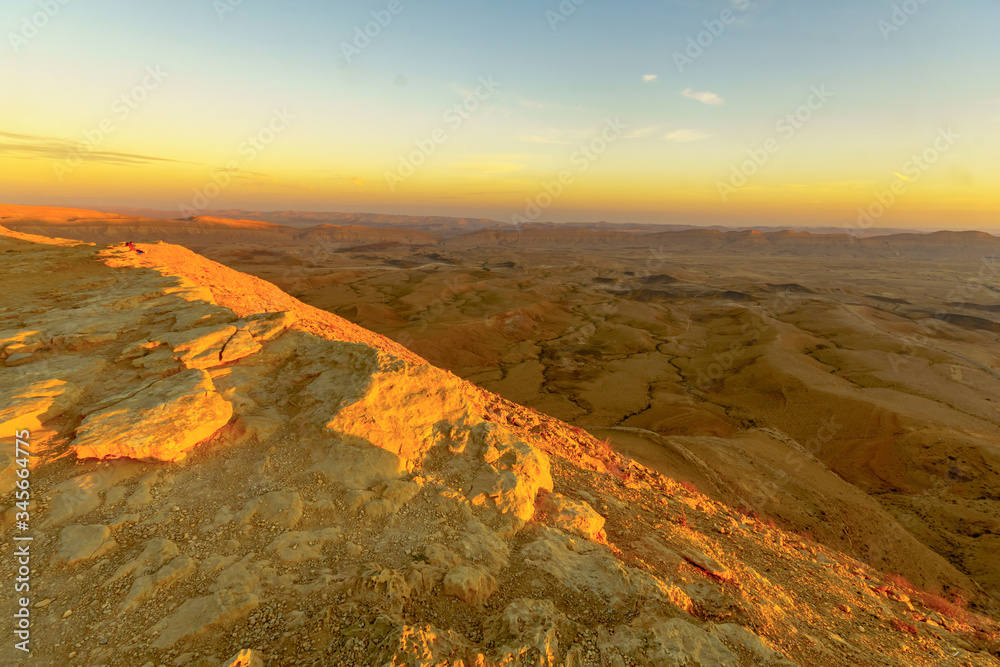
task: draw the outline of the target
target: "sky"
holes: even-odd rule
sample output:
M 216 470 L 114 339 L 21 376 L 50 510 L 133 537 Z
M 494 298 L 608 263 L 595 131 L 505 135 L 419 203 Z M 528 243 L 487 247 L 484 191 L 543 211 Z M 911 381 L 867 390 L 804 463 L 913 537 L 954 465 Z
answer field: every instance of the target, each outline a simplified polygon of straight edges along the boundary
M 316 0 L 103 0 L 6 0 L 0 8 L 0 199 L 11 204 L 156 207 L 191 215 L 209 209 L 352 211 L 493 218 L 507 222 L 560 221 L 971 229 L 1000 232 L 1000 5 L 993 0 L 840 0 L 665 0 L 616 4 L 605 0 L 381 0 L 333 3 Z

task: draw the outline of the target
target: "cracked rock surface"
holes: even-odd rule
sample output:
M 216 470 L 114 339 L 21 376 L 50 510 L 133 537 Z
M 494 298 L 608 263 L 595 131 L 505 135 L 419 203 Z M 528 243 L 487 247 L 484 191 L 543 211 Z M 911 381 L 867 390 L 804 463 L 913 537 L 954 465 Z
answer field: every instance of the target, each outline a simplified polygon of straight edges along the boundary
M 143 245 L 144 255 L 0 234 L 6 265 L 0 326 L 6 346 L 33 346 L 30 361 L 2 369 L 5 425 L 30 430 L 33 652 L 30 662 L 7 642 L 0 646 L 0 664 L 141 666 L 420 665 L 861 665 L 997 665 L 994 622 L 968 611 L 948 618 L 856 560 L 762 524 L 598 447 L 593 437 L 548 417 L 506 404 L 380 337 L 297 302 L 267 283 L 237 273 L 172 245 Z M 0 568 L 14 572 L 16 461 L 0 458 L 0 511 L 6 538 L 0 545 Z M 10 430 L 0 433 L 5 455 L 14 448 Z

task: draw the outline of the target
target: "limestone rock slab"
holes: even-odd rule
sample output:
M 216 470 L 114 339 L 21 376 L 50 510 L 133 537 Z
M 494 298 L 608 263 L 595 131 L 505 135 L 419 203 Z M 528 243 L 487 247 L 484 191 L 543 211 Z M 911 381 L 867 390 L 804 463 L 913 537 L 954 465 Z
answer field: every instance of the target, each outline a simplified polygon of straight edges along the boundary
M 232 405 L 218 394 L 208 374 L 201 370 L 191 369 L 153 383 L 138 393 L 86 418 L 79 428 L 73 446 L 78 458 L 114 459 L 119 458 L 152 459 L 166 461 L 177 461 L 183 459 L 191 449 L 210 437 L 230 420 L 233 412 Z
M 72 525 L 61 529 L 58 540 L 57 550 L 52 559 L 52 565 L 70 565 L 99 557 L 114 548 L 115 544 L 110 538 L 111 534 L 110 528 L 104 525 Z

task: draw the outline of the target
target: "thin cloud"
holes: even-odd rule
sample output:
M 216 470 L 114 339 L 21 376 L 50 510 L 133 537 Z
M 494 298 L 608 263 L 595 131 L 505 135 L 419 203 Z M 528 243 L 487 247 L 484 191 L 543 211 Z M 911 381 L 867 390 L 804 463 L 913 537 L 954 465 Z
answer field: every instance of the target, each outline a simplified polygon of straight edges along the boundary
M 697 141 L 708 137 L 711 135 L 705 131 L 694 129 L 680 129 L 666 134 L 663 138 L 668 141 L 681 143 Z
M 683 90 L 680 94 L 686 97 L 703 103 L 709 105 L 721 105 L 724 103 L 724 99 L 715 93 L 705 91 L 699 92 L 689 88 Z
M 13 158 L 24 159 L 48 158 L 55 160 L 65 160 L 69 159 L 117 165 L 147 164 L 154 162 L 165 162 L 181 164 L 199 164 L 196 163 L 135 153 L 96 150 L 89 144 L 63 138 L 0 132 L 0 155 Z
M 641 76 L 644 83 L 652 83 L 658 81 L 658 75 L 654 74 L 645 74 Z
M 579 129 L 550 128 L 542 131 L 538 134 L 519 137 L 518 141 L 526 143 L 553 144 L 560 144 L 567 145 L 579 142 L 587 139 L 593 131 L 589 130 Z
M 661 126 L 657 125 L 655 126 L 649 126 L 636 129 L 626 133 L 624 136 L 625 139 L 633 139 L 644 138 L 653 134 L 660 130 Z

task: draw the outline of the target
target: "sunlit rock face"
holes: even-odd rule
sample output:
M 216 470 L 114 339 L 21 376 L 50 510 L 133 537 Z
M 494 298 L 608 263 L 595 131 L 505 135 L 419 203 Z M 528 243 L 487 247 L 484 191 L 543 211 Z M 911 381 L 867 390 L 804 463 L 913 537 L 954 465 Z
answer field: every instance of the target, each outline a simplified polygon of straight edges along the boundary
M 207 372 L 200 370 L 186 370 L 154 382 L 132 395 L 115 402 L 105 409 L 87 416 L 79 428 L 72 447 L 79 458 L 125 458 L 176 461 L 183 459 L 191 449 L 211 436 L 228 423 L 233 413 L 232 405 L 218 394 Z
M 0 234 L 12 298 L 2 297 L 3 359 L 25 353 L 3 369 L 4 423 L 28 430 L 33 573 L 31 609 L 38 664 L 249 666 L 296 664 L 417 665 L 939 665 L 958 654 L 965 665 L 993 665 L 994 622 L 970 611 L 951 608 L 842 554 L 753 520 L 611 452 L 581 430 L 505 401 L 428 364 L 392 342 L 300 303 L 276 288 L 169 245 L 140 245 L 144 253 L 55 244 Z M 3 526 L 19 536 L 15 491 L 20 463 L 3 458 Z M 17 665 L 21 657 L 5 644 L 0 662 Z M 0 556 L 15 572 L 9 547 Z

